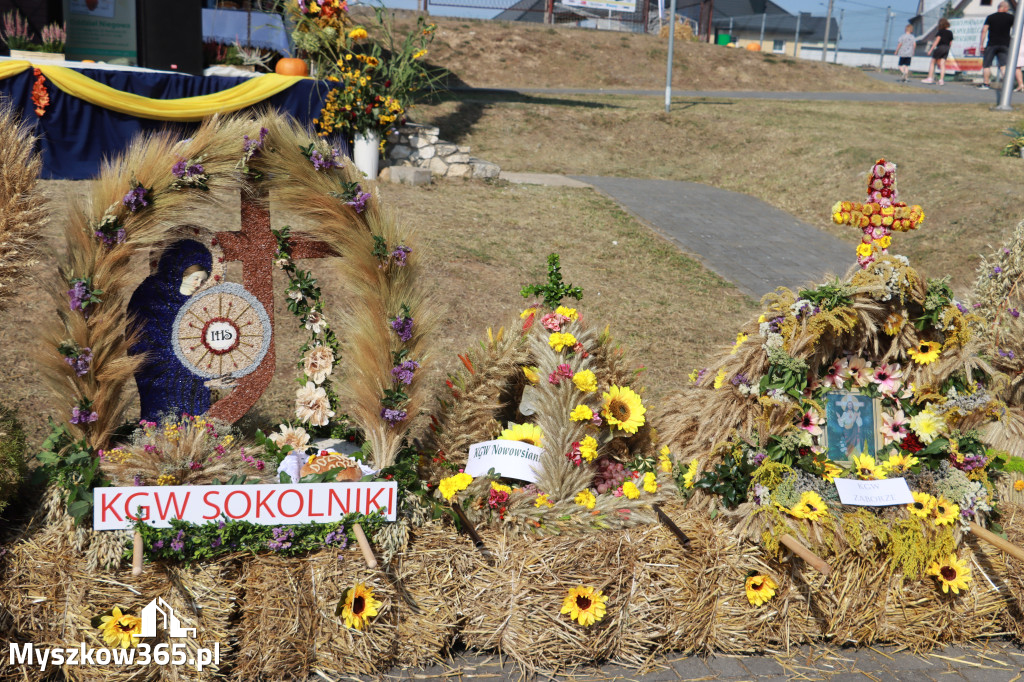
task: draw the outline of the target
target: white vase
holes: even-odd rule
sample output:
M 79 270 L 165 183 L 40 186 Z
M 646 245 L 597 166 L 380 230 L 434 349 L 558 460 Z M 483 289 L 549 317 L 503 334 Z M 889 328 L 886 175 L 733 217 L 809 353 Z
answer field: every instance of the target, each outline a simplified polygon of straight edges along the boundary
M 377 131 L 368 131 L 364 133 L 355 133 L 354 140 L 353 160 L 359 170 L 372 180 L 377 178 L 379 166 L 380 150 L 379 151 L 380 136 Z

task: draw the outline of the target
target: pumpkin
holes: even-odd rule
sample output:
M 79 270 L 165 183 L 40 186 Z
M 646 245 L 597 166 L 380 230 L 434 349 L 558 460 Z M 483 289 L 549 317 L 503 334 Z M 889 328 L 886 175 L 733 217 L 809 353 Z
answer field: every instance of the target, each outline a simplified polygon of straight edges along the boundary
M 308 76 L 308 68 L 305 60 L 294 58 L 280 58 L 275 67 L 275 72 L 278 74 L 292 76 Z
M 758 52 L 761 51 L 761 47 L 759 43 L 750 43 L 745 46 L 745 50 Z

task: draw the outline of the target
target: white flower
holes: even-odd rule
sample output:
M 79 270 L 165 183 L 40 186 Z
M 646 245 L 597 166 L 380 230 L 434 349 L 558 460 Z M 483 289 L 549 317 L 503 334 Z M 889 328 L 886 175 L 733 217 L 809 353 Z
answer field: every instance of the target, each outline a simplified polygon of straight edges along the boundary
M 288 298 L 297 301 L 301 301 L 304 297 L 302 293 L 298 290 L 288 291 Z
M 316 311 L 311 311 L 307 316 L 305 322 L 305 328 L 312 331 L 315 334 L 320 334 L 328 325 L 323 315 Z
M 296 398 L 296 417 L 301 421 L 316 426 L 325 426 L 335 414 L 330 408 L 330 404 L 324 388 L 318 387 L 313 382 L 307 382 L 305 386 L 297 390 Z
M 279 447 L 287 445 L 295 449 L 305 449 L 309 442 L 310 437 L 303 427 L 291 427 L 285 424 L 280 424 L 280 432 L 272 433 L 268 438 Z
M 332 372 L 334 361 L 334 355 L 332 349 L 326 346 L 319 345 L 307 351 L 304 357 L 304 372 L 314 383 L 318 385 L 322 383 Z

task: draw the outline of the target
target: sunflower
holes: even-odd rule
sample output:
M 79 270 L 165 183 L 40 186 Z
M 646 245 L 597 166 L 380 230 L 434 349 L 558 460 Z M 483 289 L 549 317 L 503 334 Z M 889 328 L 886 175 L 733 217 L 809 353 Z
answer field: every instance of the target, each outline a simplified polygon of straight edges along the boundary
M 937 501 L 934 497 L 927 493 L 914 491 L 912 494 L 914 502 L 906 506 L 909 512 L 914 516 L 924 519 L 930 517 Z
M 532 424 L 525 424 L 509 423 L 509 428 L 503 430 L 497 440 L 509 440 L 522 442 L 539 447 L 542 442 L 542 435 L 539 426 Z
M 938 580 L 944 593 L 948 593 L 950 589 L 957 595 L 960 589 L 966 589 L 971 580 L 971 572 L 965 561 L 958 558 L 956 554 L 950 554 L 947 560 L 933 562 L 925 573 L 935 576 Z
M 609 391 L 602 394 L 603 402 L 601 414 L 610 424 L 630 434 L 635 434 L 640 426 L 644 426 L 646 409 L 642 404 L 640 396 L 628 387 L 620 387 L 612 385 Z
M 894 312 L 888 315 L 883 327 L 883 331 L 888 335 L 893 336 L 897 334 L 903 327 L 905 325 L 906 319 L 902 314 Z
M 939 526 L 952 524 L 960 515 L 959 505 L 951 503 L 942 496 L 940 496 L 933 507 L 933 520 L 935 524 Z
M 775 591 L 778 586 L 772 578 L 766 575 L 754 575 L 747 578 L 745 585 L 746 595 L 750 603 L 755 606 L 761 606 L 775 596 Z
M 138 646 L 138 635 L 141 631 L 141 618 L 121 613 L 120 607 L 114 607 L 110 616 L 102 616 L 99 628 L 103 634 L 104 641 L 109 645 L 124 648 Z
M 578 621 L 580 625 L 589 626 L 603 619 L 606 612 L 606 604 L 608 597 L 590 587 L 580 586 L 569 590 L 564 600 L 561 610 L 561 614 L 569 614 L 571 619 Z
M 828 482 L 833 482 L 836 476 L 840 476 L 843 472 L 841 468 L 837 466 L 830 461 L 824 463 L 824 471 L 821 478 Z
M 865 452 L 860 455 L 854 455 L 852 462 L 852 471 L 858 479 L 865 480 L 880 480 L 885 478 L 885 473 L 883 468 L 877 465 L 873 457 Z
M 941 346 L 938 342 L 932 341 L 922 341 L 915 347 L 910 348 L 907 352 L 917 365 L 925 365 L 937 360 L 941 351 Z
M 383 603 L 375 599 L 373 591 L 362 583 L 357 583 L 346 592 L 342 613 L 345 626 L 357 630 L 364 630 L 370 619 L 378 614 L 378 610 Z
M 818 520 L 827 514 L 827 508 L 821 497 L 815 491 L 805 491 L 801 496 L 797 504 L 790 510 L 790 514 L 797 518 L 804 518 L 813 521 Z
M 891 454 L 888 460 L 881 465 L 889 476 L 900 477 L 910 473 L 911 468 L 919 463 L 919 460 L 910 453 Z

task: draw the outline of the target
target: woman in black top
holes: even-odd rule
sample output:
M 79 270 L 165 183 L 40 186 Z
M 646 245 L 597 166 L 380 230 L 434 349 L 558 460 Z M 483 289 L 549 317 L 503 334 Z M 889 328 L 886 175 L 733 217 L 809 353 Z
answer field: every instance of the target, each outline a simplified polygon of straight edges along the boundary
M 939 84 L 944 85 L 946 61 L 953 38 L 953 33 L 949 29 L 950 25 L 947 19 L 941 18 L 938 23 L 938 30 L 932 44 L 925 53 L 932 56 L 928 77 L 921 82 L 930 84 L 935 82 L 933 78 L 936 65 L 938 63 L 940 70 L 940 75 Z

